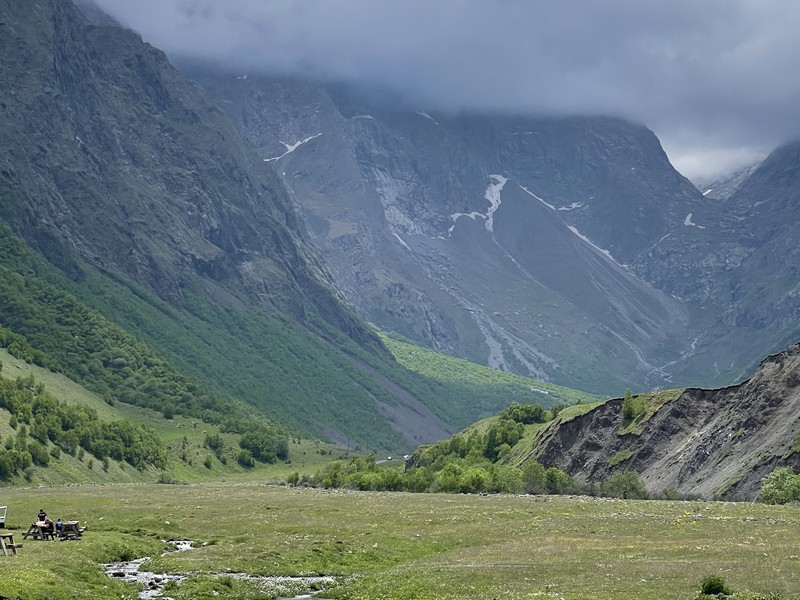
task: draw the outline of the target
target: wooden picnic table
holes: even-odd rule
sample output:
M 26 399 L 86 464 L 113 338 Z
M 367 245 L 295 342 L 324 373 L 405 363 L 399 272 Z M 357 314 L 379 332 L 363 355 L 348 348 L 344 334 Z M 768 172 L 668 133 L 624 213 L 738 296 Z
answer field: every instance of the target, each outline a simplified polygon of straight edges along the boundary
M 55 532 L 54 525 L 52 525 L 37 521 L 37 522 L 31 524 L 29 528 L 23 536 L 24 540 L 31 536 L 34 539 L 43 540 L 48 539 L 55 540 Z
M 80 539 L 85 528 L 86 527 L 80 527 L 78 521 L 64 521 L 59 536 L 60 540 L 75 540 Z
M 13 555 L 17 555 L 17 549 L 22 547 L 22 543 L 15 543 L 13 537 L 13 533 L 0 533 L 0 548 L 4 556 L 8 556 L 8 550 L 11 550 Z

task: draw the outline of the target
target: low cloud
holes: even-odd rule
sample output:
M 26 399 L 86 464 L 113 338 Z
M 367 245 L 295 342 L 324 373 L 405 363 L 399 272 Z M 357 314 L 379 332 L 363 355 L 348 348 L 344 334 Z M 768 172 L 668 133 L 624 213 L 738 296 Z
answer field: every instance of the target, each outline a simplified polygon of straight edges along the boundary
M 711 170 L 726 170 L 800 135 L 800 79 L 795 75 L 800 49 L 800 14 L 793 0 L 680 0 L 649 2 L 626 0 L 552 2 L 548 0 L 385 0 L 137 0 L 95 0 L 104 10 L 174 57 L 193 57 L 223 63 L 241 71 L 289 74 L 371 83 L 399 90 L 424 108 L 456 111 L 474 109 L 537 114 L 615 114 L 644 123 L 660 136 L 673 161 L 689 176 L 709 175 Z

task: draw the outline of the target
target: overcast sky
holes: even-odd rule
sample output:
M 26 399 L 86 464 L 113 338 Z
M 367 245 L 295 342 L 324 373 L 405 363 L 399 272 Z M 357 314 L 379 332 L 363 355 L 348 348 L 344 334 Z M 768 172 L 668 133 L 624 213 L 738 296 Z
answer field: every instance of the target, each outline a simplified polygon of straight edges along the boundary
M 543 114 L 613 114 L 642 122 L 658 134 L 674 165 L 689 177 L 707 176 L 751 162 L 783 142 L 800 137 L 800 4 L 795 0 L 194 0 L 96 0 L 101 7 L 171 56 L 203 57 L 230 63 L 236 70 L 291 73 L 370 82 L 400 88 L 424 109 L 485 109 Z

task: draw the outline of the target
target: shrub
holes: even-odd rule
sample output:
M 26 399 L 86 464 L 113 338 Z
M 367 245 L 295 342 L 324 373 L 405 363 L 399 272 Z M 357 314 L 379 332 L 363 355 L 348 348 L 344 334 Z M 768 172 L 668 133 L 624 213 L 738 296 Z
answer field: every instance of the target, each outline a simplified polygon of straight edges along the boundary
M 800 476 L 794 474 L 791 468 L 784 467 L 779 467 L 773 471 L 763 479 L 759 497 L 767 504 L 784 504 L 788 502 L 800 501 Z
M 531 494 L 544 494 L 547 490 L 547 480 L 545 468 L 539 463 L 535 461 L 531 461 L 523 467 L 522 479 L 523 485 L 526 493 Z
M 622 410 L 623 418 L 629 421 L 634 419 L 644 412 L 644 400 L 633 396 L 630 389 L 626 390 L 622 405 Z
M 237 457 L 237 461 L 242 467 L 247 468 L 251 468 L 255 466 L 255 460 L 252 454 L 249 450 L 244 449 L 239 452 Z
M 534 403 L 522 403 L 514 402 L 504 409 L 500 414 L 501 419 L 505 418 L 516 422 L 525 424 L 542 423 L 547 421 L 547 411 L 542 405 Z
M 626 470 L 613 474 L 602 486 L 601 491 L 604 496 L 628 499 L 645 499 L 649 496 L 644 483 L 635 471 L 631 470 Z
M 567 473 L 552 466 L 545 471 L 545 477 L 547 492 L 551 494 L 564 494 L 573 492 L 575 488 L 574 483 Z
M 34 465 L 45 467 L 49 465 L 50 456 L 45 446 L 37 442 L 32 442 L 28 444 L 27 449 L 31 456 Z
M 718 595 L 722 594 L 726 595 L 730 595 L 731 593 L 730 589 L 726 586 L 724 578 L 718 575 L 706 575 L 701 581 L 701 593 L 707 595 Z

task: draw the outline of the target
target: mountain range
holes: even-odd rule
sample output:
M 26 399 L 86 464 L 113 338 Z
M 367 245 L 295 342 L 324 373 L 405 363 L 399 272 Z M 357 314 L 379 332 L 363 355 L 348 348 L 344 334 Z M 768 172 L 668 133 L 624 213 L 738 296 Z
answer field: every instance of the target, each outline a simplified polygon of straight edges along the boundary
M 42 0 L 34 4 L 0 0 L 0 212 L 5 278 L 27 282 L 1 297 L 0 324 L 87 381 L 96 369 L 135 370 L 126 355 L 82 366 L 70 337 L 75 323 L 52 306 L 81 306 L 81 314 L 101 314 L 214 393 L 242 401 L 259 417 L 299 433 L 372 449 L 408 448 L 444 437 L 516 400 L 549 403 L 570 393 L 529 381 L 518 396 L 488 385 L 475 394 L 399 363 L 372 324 L 402 339 L 497 369 L 604 395 L 620 395 L 625 388 L 726 385 L 745 378 L 764 355 L 789 345 L 798 335 L 799 256 L 795 240 L 800 144 L 783 146 L 719 197 L 705 196 L 672 167 L 657 138 L 646 127 L 613 117 L 548 118 L 519 115 L 444 114 L 409 106 L 390 93 L 345 85 L 222 71 L 212 65 L 181 62 L 177 70 L 160 51 L 82 2 L 84 13 L 68 0 Z M 33 313 L 49 318 L 34 326 Z
M 420 443 L 441 438 L 516 399 L 552 402 L 554 389 L 528 384 L 520 396 L 508 396 L 489 384 L 454 401 L 452 384 L 420 375 L 400 365 L 376 333 L 341 294 L 312 243 L 292 195 L 274 168 L 257 154 L 218 103 L 174 69 L 164 53 L 90 10 L 91 22 L 70 0 L 47 0 L 34 5 L 2 0 L 0 6 L 0 207 L 4 285 L 0 310 L 0 326 L 12 332 L 5 343 L 25 348 L 23 354 L 64 371 L 112 401 L 128 397 L 127 385 L 158 398 L 149 352 L 203 385 L 209 397 L 237 399 L 256 410 L 250 414 L 302 435 L 329 439 L 345 446 L 379 449 L 410 449 Z M 197 401 L 174 389 L 166 396 L 164 414 L 196 407 Z M 110 326 L 104 318 L 150 347 L 145 354 L 120 341 L 126 334 Z M 96 339 L 98 322 L 108 340 Z
M 442 114 L 411 107 L 389 94 L 342 84 L 327 84 L 218 70 L 206 64 L 180 63 L 180 69 L 218 99 L 265 161 L 273 164 L 300 207 L 338 287 L 367 319 L 418 342 L 483 364 L 605 394 L 678 385 L 721 386 L 749 375 L 763 356 L 791 344 L 798 336 L 798 255 L 792 244 L 798 164 L 795 144 L 779 148 L 760 165 L 719 186 L 718 195 L 705 195 L 673 168 L 655 135 L 644 126 L 609 117 L 554 118 L 479 114 Z

